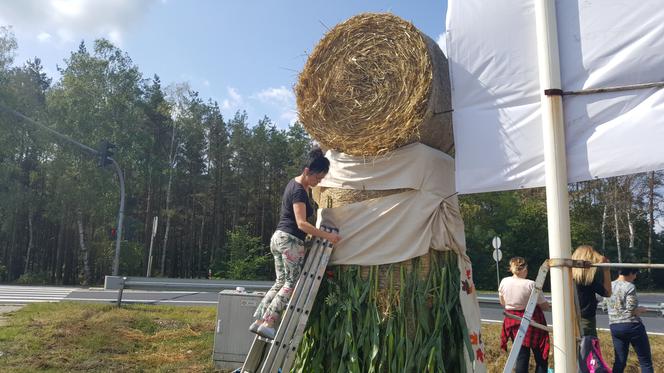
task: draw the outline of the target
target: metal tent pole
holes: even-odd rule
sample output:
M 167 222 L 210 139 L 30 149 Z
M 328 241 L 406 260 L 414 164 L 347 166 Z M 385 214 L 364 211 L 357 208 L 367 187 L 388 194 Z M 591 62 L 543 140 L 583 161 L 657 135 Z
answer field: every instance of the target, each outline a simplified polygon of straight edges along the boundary
M 535 7 L 539 74 L 541 93 L 541 103 L 544 155 L 545 160 L 549 250 L 550 258 L 570 258 L 571 238 L 570 232 L 565 143 L 559 58 L 555 0 L 535 0 Z M 565 315 L 574 315 L 571 270 L 567 267 L 554 267 L 550 269 L 551 277 L 554 359 L 556 373 L 572 373 L 576 371 L 576 343 L 574 333 L 574 318 Z

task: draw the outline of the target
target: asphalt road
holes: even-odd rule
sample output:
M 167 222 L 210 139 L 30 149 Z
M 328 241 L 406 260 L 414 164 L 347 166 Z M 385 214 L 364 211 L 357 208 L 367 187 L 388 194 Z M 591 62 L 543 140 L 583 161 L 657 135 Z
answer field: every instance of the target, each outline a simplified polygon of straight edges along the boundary
M 24 304 L 34 302 L 76 301 L 110 303 L 117 301 L 118 292 L 96 288 L 85 289 L 66 287 L 53 287 L 49 286 L 39 287 L 7 285 L 0 285 L 0 304 Z M 159 304 L 168 305 L 204 306 L 216 307 L 218 294 L 202 292 L 146 291 L 125 290 L 123 296 L 123 303 Z M 502 309 L 498 303 L 495 295 L 487 294 L 482 294 L 480 304 L 482 320 L 486 322 L 503 322 Z M 648 313 L 643 320 L 649 333 L 664 335 L 664 317 L 659 313 Z M 664 303 L 664 294 L 639 294 L 640 303 Z M 608 328 L 608 319 L 606 315 L 598 311 L 598 328 Z M 546 312 L 547 321 L 551 322 L 552 318 L 550 312 Z
M 0 285 L 0 304 L 23 304 L 37 302 L 77 301 L 109 303 L 117 301 L 118 292 L 104 290 L 100 288 L 80 288 L 45 286 L 38 287 L 30 286 Z M 123 296 L 123 303 L 165 304 L 174 305 L 198 305 L 215 306 L 217 302 L 217 293 L 180 292 L 174 291 L 165 292 L 155 291 L 139 291 L 125 290 Z

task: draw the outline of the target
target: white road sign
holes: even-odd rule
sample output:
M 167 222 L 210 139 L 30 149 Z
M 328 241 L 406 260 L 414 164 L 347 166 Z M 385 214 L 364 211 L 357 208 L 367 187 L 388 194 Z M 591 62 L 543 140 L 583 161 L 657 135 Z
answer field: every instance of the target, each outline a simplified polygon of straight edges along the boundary
M 492 247 L 495 249 L 499 249 L 501 246 L 501 241 L 500 237 L 496 236 L 494 236 L 492 240 Z
M 494 261 L 498 262 L 502 260 L 502 251 L 499 249 L 495 249 L 492 254 Z

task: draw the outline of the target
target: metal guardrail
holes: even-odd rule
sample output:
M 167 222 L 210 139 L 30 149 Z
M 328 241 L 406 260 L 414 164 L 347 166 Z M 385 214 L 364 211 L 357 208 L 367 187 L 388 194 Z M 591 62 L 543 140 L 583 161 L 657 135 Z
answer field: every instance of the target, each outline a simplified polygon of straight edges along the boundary
M 646 313 L 651 315 L 664 316 L 664 303 L 639 303 L 639 306 L 646 308 Z M 495 304 L 499 305 L 500 303 L 498 297 L 488 296 L 478 296 L 478 302 L 480 303 Z M 606 299 L 602 299 L 602 300 L 598 302 L 598 309 L 599 309 L 606 313 L 608 308 Z
M 118 296 L 117 305 L 121 305 L 124 289 L 163 291 L 217 292 L 239 288 L 246 290 L 257 291 L 267 291 L 273 284 L 273 282 L 267 281 L 233 280 L 180 279 L 176 278 L 142 277 L 120 276 L 105 276 L 104 290 L 118 290 Z M 648 314 L 654 314 L 660 316 L 664 316 L 664 303 L 641 303 L 640 306 L 646 308 Z M 478 295 L 478 299 L 479 303 L 492 304 L 500 305 L 497 296 Z M 597 307 L 606 313 L 607 309 L 605 301 L 600 301 Z
M 653 313 L 659 316 L 664 316 L 664 303 L 639 303 L 639 307 L 643 307 L 646 309 L 646 313 L 649 314 Z M 605 298 L 598 302 L 598 306 L 603 312 L 608 313 L 608 299 Z
M 104 290 L 118 290 L 118 294 L 117 305 L 121 306 L 124 289 L 163 291 L 178 291 L 201 292 L 219 292 L 224 290 L 241 288 L 245 290 L 260 291 L 267 291 L 273 284 L 273 282 L 266 281 L 226 280 L 183 279 L 171 278 L 138 277 L 122 276 L 105 276 Z

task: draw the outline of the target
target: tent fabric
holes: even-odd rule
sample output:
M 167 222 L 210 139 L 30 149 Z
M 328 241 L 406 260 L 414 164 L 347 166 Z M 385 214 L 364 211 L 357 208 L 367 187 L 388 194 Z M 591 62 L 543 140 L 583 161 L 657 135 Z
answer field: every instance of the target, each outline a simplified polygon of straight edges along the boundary
M 466 253 L 464 229 L 454 185 L 454 159 L 438 150 L 416 142 L 388 154 L 375 157 L 356 157 L 329 150 L 325 155 L 330 161 L 330 170 L 319 186 L 345 189 L 370 190 L 410 189 L 404 192 L 354 203 L 340 207 L 319 209 L 317 225 L 337 227 L 343 239 L 335 246 L 329 264 L 378 265 L 403 261 L 428 253 L 430 247 L 439 250 L 451 250 L 457 252 L 461 286 L 459 290 L 460 302 L 470 335 L 473 357 L 466 356 L 468 372 L 485 372 L 484 349 L 481 337 L 480 312 L 472 277 L 472 265 Z
M 544 186 L 545 182 L 540 103 L 540 90 L 547 88 L 562 88 L 564 92 L 659 82 L 664 81 L 664 9 L 660 0 L 643 0 L 637 4 L 616 0 L 556 0 L 556 6 L 562 87 L 539 87 L 534 2 L 519 0 L 492 2 L 477 0 L 450 0 L 448 4 L 446 42 L 452 88 L 453 117 L 456 152 L 456 188 L 461 194 Z M 660 169 L 664 168 L 664 92 L 661 87 L 615 92 L 564 96 L 563 103 L 567 158 L 568 182 L 574 182 Z

